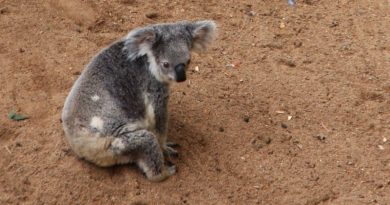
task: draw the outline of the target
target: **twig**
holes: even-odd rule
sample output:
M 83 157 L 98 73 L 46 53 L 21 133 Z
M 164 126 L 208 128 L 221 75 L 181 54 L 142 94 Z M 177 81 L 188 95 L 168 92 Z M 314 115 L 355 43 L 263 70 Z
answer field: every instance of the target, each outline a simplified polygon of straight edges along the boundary
M 330 132 L 330 130 L 325 126 L 323 122 L 321 122 L 321 126 L 328 132 Z
M 10 153 L 8 154 L 12 154 L 12 153 L 8 147 L 9 146 L 4 146 L 4 148 Z

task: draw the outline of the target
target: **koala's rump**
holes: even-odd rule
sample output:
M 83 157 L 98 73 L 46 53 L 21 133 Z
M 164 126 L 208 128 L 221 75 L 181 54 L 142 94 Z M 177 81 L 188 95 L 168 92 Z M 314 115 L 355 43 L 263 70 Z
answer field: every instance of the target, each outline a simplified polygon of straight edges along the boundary
M 122 124 L 130 124 L 132 129 L 136 129 L 134 126 L 145 128 L 145 122 L 143 119 L 145 115 L 145 105 L 140 84 L 145 75 L 146 69 L 143 69 L 144 64 L 138 64 L 134 65 L 128 62 L 127 58 L 122 52 L 122 43 L 118 42 L 105 49 L 93 59 L 73 86 L 66 100 L 62 116 L 63 125 L 67 139 L 71 147 L 78 156 L 94 163 L 100 166 L 109 166 L 131 162 L 131 156 L 126 156 L 116 155 L 110 148 L 111 143 L 116 139 L 115 133 L 115 127 Z

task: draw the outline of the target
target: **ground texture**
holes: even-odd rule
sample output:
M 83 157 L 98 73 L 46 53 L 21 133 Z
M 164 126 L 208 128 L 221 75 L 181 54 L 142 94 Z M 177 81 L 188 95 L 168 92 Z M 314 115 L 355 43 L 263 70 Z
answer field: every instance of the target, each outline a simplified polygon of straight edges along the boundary
M 340 0 L 334 1 L 298 0 L 295 8 L 289 6 L 285 0 L 202 1 L 80 0 L 0 0 L 0 204 L 280 204 L 305 205 L 328 204 L 390 204 L 390 2 L 386 0 Z M 97 52 L 135 27 L 154 23 L 184 20 L 213 19 L 220 25 L 218 39 L 205 54 L 194 55 L 187 82 L 173 86 L 170 103 L 170 118 L 169 137 L 180 144 L 180 158 L 173 161 L 178 166 L 178 173 L 163 183 L 156 184 L 148 182 L 134 166 L 121 166 L 103 169 L 77 159 L 65 140 L 60 120 L 60 115 L 65 97 L 82 69 Z M 15 122 L 8 119 L 6 114 L 13 110 L 29 116 L 28 120 Z

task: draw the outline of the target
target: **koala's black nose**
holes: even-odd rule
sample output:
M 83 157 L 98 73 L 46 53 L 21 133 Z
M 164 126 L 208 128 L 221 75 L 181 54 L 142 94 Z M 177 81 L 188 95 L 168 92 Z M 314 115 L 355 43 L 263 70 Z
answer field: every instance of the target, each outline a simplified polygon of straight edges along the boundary
M 176 65 L 174 69 L 175 69 L 176 81 L 178 82 L 182 82 L 186 80 L 186 76 L 185 69 L 186 68 L 185 64 L 181 63 L 183 64 L 180 64 Z

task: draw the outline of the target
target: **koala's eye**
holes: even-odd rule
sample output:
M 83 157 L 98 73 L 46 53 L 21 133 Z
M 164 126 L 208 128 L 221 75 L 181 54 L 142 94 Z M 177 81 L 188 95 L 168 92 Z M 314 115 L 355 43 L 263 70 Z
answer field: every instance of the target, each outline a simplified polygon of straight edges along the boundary
M 167 62 L 163 62 L 163 67 L 165 68 L 169 68 L 170 66 L 171 65 Z

